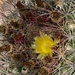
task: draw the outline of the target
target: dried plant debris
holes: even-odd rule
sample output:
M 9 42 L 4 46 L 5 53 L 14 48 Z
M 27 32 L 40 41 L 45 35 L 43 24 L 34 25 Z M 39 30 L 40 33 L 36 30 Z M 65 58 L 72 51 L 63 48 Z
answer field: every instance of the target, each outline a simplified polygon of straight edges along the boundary
M 12 44 L 3 44 L 0 48 L 0 52 L 7 51 L 8 52 L 12 52 Z
M 8 31 L 8 26 L 6 25 L 0 25 L 0 33 L 6 34 Z
M 13 29 L 22 29 L 23 25 L 23 23 L 19 20 L 15 21 L 11 21 L 10 24 L 11 26 L 12 24 Z
M 73 0 L 0 0 L 0 39 L 1 44 L 0 45 L 0 75 L 75 75 L 75 53 L 75 15 L 75 1 Z
M 63 21 L 63 17 L 61 13 L 55 10 L 53 10 L 52 12 L 51 10 L 50 16 L 51 20 L 55 23 L 59 23 Z

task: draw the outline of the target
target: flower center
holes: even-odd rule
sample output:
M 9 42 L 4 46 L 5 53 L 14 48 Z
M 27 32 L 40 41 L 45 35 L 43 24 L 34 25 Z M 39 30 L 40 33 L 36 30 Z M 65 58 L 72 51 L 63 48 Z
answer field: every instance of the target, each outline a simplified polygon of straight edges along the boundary
M 42 44 L 42 52 L 47 53 L 51 52 L 50 51 L 50 44 L 47 42 L 46 42 Z

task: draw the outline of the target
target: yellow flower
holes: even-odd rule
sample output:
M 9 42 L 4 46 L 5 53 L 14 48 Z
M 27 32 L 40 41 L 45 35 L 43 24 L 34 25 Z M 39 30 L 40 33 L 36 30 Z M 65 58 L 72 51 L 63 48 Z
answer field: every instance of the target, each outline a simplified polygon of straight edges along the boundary
M 56 46 L 56 41 L 53 40 L 49 35 L 42 33 L 41 32 L 40 37 L 35 37 L 35 41 L 33 45 L 32 46 L 34 50 L 35 48 L 34 52 L 39 54 L 37 58 L 39 59 L 43 59 L 44 57 L 48 56 L 52 57 L 53 53 L 54 52 L 52 48 Z

